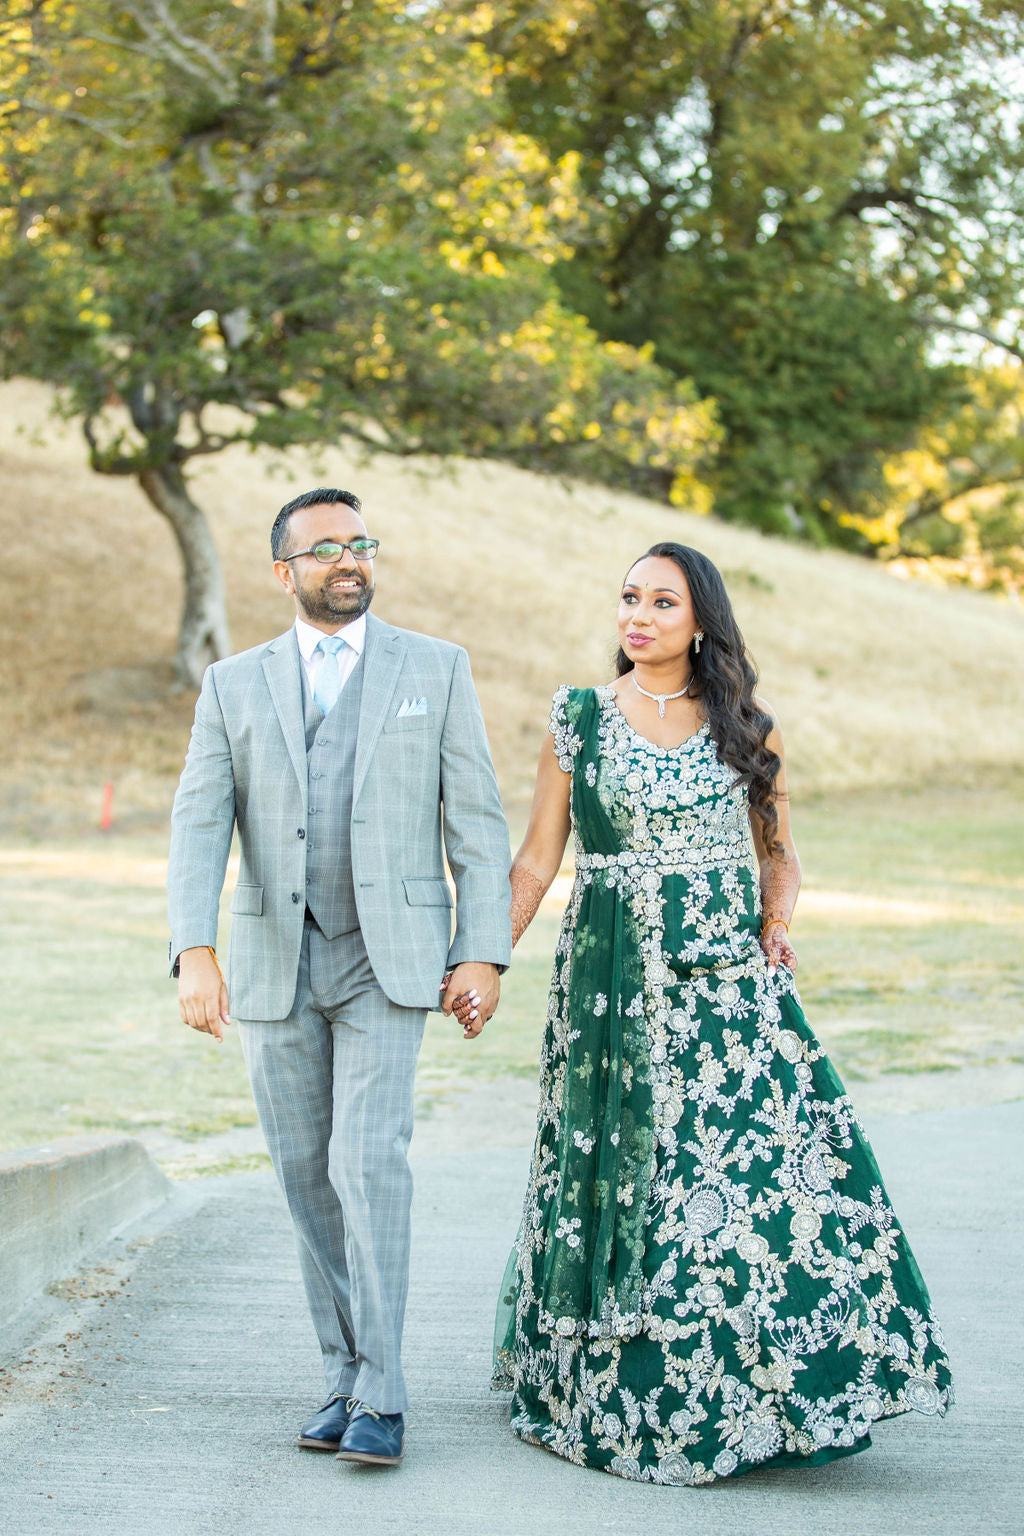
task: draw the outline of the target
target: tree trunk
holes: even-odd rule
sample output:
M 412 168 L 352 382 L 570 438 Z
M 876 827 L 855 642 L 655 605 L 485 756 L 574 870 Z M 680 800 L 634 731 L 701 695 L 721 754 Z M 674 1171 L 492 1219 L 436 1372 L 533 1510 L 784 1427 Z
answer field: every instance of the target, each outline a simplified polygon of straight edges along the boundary
M 184 476 L 177 465 L 167 464 L 140 472 L 139 482 L 148 499 L 169 522 L 182 555 L 185 588 L 183 609 L 176 655 L 176 672 L 181 687 L 198 687 L 208 664 L 230 653 L 230 642 L 222 568 L 204 512 L 190 497 Z

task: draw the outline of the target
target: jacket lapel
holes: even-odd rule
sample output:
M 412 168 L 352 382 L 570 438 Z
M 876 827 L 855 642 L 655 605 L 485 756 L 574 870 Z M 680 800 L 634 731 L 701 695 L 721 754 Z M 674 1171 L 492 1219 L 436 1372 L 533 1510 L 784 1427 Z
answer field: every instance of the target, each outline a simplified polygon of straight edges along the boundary
M 304 807 L 306 803 L 308 788 L 308 775 L 300 669 L 301 665 L 295 631 L 291 629 L 268 645 L 262 664 L 265 677 L 279 720 L 283 736 L 297 776 Z
M 381 729 L 387 717 L 405 656 L 405 644 L 400 632 L 380 620 L 368 615 L 363 661 L 363 679 L 354 770 L 353 803 L 357 798 Z

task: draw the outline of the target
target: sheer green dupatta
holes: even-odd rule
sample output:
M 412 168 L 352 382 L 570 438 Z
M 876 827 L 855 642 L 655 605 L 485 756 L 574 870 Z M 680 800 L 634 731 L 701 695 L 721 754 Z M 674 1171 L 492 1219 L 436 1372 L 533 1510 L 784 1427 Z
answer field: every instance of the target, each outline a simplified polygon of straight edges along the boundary
M 642 954 L 633 914 L 627 864 L 616 860 L 622 844 L 600 798 L 601 779 L 612 770 L 599 757 L 600 702 L 594 690 L 568 690 L 554 708 L 555 747 L 565 768 L 572 761 L 572 806 L 577 848 L 577 882 L 570 911 L 574 916 L 560 946 L 563 962 L 554 979 L 548 1050 L 551 1082 L 545 1085 L 556 1105 L 562 1092 L 556 1137 L 544 1126 L 539 1135 L 525 1219 L 503 1287 L 496 1334 L 496 1360 L 507 1368 L 515 1351 L 515 1312 L 525 1279 L 537 1312 L 531 1323 L 539 1332 L 565 1338 L 575 1335 L 627 1336 L 640 1331 L 645 1233 L 654 1152 L 653 1111 Z

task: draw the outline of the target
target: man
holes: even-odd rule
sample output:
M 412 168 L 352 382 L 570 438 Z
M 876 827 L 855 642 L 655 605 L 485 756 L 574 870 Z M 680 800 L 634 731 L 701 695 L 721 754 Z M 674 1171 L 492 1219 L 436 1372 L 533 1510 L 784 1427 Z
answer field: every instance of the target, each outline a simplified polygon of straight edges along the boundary
M 322 1352 L 329 1401 L 301 1430 L 298 1444 L 357 1461 L 396 1465 L 403 1453 L 406 1394 L 399 1355 L 408 1281 L 413 1077 L 427 1010 L 470 994 L 465 1036 L 475 1036 L 498 1005 L 499 973 L 510 961 L 508 834 L 466 653 L 455 645 L 393 627 L 369 615 L 378 541 L 368 535 L 357 496 L 321 488 L 287 503 L 272 526 L 274 574 L 295 602 L 296 622 L 283 636 L 211 666 L 204 678 L 186 763 L 174 804 L 169 869 L 171 955 L 184 1022 L 219 1039 L 230 1014 L 238 1023 L 262 1128 L 294 1222 L 306 1294 Z M 218 904 L 234 827 L 242 851 L 225 981 L 216 958 Z M 444 849 L 456 888 L 454 936 L 443 859 Z

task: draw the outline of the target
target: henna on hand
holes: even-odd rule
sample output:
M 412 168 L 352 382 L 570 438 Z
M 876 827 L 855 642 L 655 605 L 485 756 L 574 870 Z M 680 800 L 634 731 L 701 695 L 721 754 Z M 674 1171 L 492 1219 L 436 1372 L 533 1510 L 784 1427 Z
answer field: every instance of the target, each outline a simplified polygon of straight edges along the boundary
M 462 1027 L 464 1038 L 468 1040 L 478 1037 L 488 1019 L 480 1015 L 480 995 L 475 991 L 459 994 L 452 1004 L 452 1015 Z
M 760 887 L 762 910 L 762 930 L 773 922 L 790 923 L 800 885 L 800 870 L 797 861 L 788 859 L 774 859 L 761 869 Z
M 761 945 L 770 965 L 784 964 L 791 970 L 796 968 L 796 956 L 789 939 L 788 930 L 800 885 L 800 870 L 798 861 L 791 857 L 774 858 L 762 866 L 760 885 L 762 909 Z
M 762 932 L 761 946 L 771 968 L 781 964 L 794 972 L 797 966 L 797 957 L 788 936 L 788 932 L 783 921 L 776 919 L 773 924 L 768 924 Z
M 514 946 L 523 935 L 539 908 L 547 889 L 545 883 L 529 870 L 519 865 L 513 865 L 510 876 L 512 892 L 511 909 L 512 942 Z

